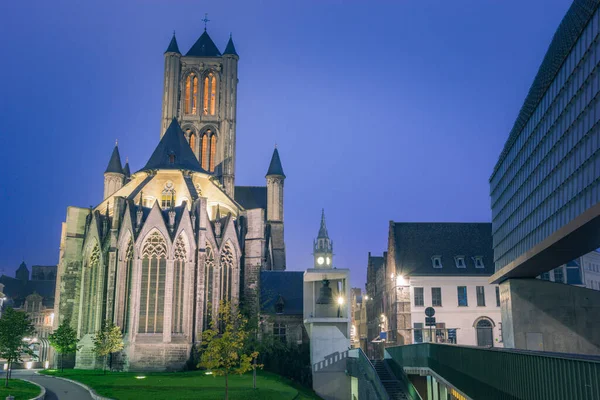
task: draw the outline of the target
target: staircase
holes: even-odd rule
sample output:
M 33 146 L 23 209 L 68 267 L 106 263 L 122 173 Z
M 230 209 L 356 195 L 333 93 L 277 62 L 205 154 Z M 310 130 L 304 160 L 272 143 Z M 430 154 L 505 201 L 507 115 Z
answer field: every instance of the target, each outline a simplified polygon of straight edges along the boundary
M 381 381 L 389 396 L 389 400 L 410 400 L 410 397 L 406 393 L 402 382 L 396 379 L 383 360 L 373 360 L 372 362 L 375 369 Z

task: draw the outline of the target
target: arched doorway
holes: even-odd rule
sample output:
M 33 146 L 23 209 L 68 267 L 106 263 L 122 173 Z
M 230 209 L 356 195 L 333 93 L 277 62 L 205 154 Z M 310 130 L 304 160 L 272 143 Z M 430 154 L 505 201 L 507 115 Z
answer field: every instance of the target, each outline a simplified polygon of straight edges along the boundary
M 475 326 L 476 330 L 477 338 L 477 346 L 482 347 L 493 347 L 493 325 L 492 321 L 486 318 L 482 318 L 477 321 Z

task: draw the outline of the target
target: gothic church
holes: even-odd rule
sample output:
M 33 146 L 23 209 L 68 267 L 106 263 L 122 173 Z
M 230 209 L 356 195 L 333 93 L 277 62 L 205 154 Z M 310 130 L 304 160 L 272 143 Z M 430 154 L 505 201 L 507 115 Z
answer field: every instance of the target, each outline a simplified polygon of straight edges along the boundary
M 76 368 L 95 368 L 98 362 L 92 352 L 92 337 L 106 319 L 120 326 L 124 334 L 125 347 L 119 361 L 124 369 L 139 370 L 181 369 L 189 358 L 193 344 L 200 340 L 202 332 L 216 314 L 219 300 L 243 301 L 255 305 L 261 271 L 282 271 L 286 269 L 283 218 L 283 194 L 285 177 L 277 149 L 275 149 L 266 174 L 266 186 L 235 186 L 237 73 L 239 58 L 231 37 L 222 54 L 205 30 L 185 55 L 181 53 L 174 35 L 165 53 L 164 84 L 160 140 L 144 167 L 132 174 L 128 164 L 122 165 L 118 147 L 114 148 L 104 175 L 104 199 L 94 208 L 68 207 L 62 230 L 56 292 L 56 311 L 55 326 L 67 319 L 78 332 L 82 347 L 76 356 Z

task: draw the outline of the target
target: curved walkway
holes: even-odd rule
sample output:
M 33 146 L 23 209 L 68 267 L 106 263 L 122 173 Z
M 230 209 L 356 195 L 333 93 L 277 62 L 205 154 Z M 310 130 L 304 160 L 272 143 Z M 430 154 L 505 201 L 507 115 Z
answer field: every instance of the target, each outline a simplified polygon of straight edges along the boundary
M 88 391 L 82 387 L 70 382 L 43 375 L 35 374 L 35 371 L 29 370 L 13 370 L 12 377 L 26 379 L 36 383 L 46 388 L 46 400 L 91 400 L 92 398 Z

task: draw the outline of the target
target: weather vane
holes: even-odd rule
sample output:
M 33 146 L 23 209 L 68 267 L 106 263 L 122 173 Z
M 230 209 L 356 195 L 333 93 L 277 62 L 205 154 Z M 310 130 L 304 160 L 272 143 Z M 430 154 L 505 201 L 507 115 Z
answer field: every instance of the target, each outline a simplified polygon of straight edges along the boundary
M 205 24 L 205 32 L 207 29 L 207 24 L 210 20 L 207 18 L 208 14 L 206 12 L 205 15 L 204 19 L 200 20 L 203 21 Z

